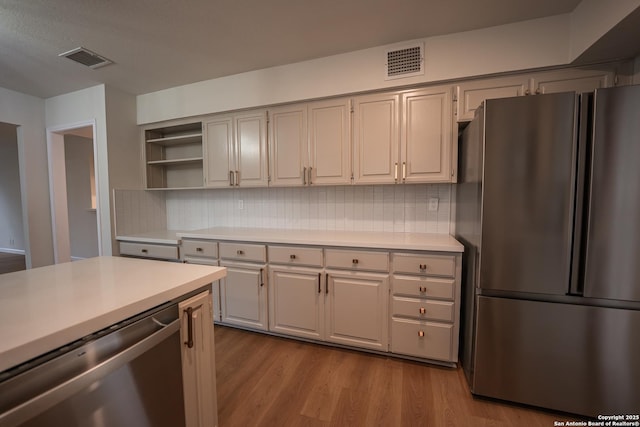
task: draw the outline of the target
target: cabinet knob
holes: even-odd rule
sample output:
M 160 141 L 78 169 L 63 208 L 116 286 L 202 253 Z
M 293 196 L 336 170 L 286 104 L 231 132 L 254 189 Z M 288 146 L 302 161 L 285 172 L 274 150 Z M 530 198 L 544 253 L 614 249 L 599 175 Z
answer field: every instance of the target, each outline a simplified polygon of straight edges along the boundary
M 359 260 L 357 259 L 352 259 L 352 263 L 354 264 L 358 264 L 359 262 Z
M 418 333 L 419 338 L 420 337 L 424 337 L 424 331 L 420 330 Z
M 427 288 L 425 287 L 420 286 L 419 289 L 419 291 L 423 293 L 426 292 Z
M 244 255 L 244 251 L 239 249 L 237 251 L 237 255 Z
M 290 257 L 291 260 L 295 260 L 297 258 L 295 254 L 291 254 Z
M 141 252 L 146 254 L 147 252 L 148 254 L 148 250 L 146 249 L 141 249 Z
M 426 311 L 424 307 L 420 307 L 419 312 L 421 314 L 425 314 Z
M 197 252 L 201 252 L 204 250 L 202 248 L 198 247 L 196 249 Z
M 425 271 L 427 269 L 427 265 L 425 264 L 419 264 L 419 268 L 421 271 Z

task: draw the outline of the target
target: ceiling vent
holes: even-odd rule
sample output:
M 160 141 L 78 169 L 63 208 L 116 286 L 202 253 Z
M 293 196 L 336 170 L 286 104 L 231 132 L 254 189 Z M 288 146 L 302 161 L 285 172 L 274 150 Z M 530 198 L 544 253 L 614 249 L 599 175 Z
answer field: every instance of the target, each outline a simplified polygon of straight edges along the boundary
M 386 51 L 386 75 L 385 80 L 402 78 L 424 74 L 424 53 L 423 44 L 419 43 L 405 46 Z
M 94 69 L 102 67 L 113 63 L 112 61 L 93 52 L 83 47 L 79 47 L 58 55 L 61 57 L 65 57 L 71 60 L 88 67 Z

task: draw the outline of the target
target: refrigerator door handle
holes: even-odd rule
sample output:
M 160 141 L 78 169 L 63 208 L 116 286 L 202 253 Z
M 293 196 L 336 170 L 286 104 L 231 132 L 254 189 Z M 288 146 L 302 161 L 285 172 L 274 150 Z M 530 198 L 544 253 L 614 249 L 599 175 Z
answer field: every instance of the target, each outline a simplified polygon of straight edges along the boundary
M 575 195 L 575 215 L 573 235 L 571 267 L 571 277 L 569 293 L 573 295 L 583 295 L 584 289 L 584 278 L 582 273 L 585 259 L 585 241 L 588 234 L 584 232 L 588 219 L 588 204 L 584 201 L 588 195 L 590 176 L 588 165 L 590 163 L 592 146 L 593 116 L 593 94 L 589 93 L 580 94 L 579 104 L 580 108 L 578 129 L 577 168 Z

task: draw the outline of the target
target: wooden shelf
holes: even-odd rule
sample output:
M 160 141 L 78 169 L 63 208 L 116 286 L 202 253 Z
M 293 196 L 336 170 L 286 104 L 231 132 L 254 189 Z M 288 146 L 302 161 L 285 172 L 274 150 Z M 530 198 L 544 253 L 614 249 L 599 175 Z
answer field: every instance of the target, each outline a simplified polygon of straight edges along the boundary
M 184 164 L 197 163 L 203 161 L 203 157 L 196 157 L 192 158 L 171 159 L 163 160 L 148 161 L 146 165 L 161 165 L 166 166 Z
M 195 133 L 197 134 L 192 134 L 173 136 L 159 138 L 147 139 L 146 143 L 151 143 L 163 146 L 167 146 L 183 144 L 194 144 L 201 143 L 202 139 L 202 133 Z

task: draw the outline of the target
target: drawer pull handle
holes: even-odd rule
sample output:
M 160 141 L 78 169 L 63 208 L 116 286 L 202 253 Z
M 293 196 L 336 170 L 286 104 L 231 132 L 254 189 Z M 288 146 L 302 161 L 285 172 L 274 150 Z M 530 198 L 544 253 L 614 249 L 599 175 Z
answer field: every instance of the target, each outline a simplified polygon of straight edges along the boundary
M 427 288 L 425 287 L 420 286 L 419 289 L 419 291 L 423 293 L 427 291 Z
M 359 262 L 359 260 L 357 259 L 353 259 L 352 262 L 354 264 L 358 264 Z
M 204 250 L 202 248 L 198 247 L 196 249 L 197 252 L 201 252 Z
M 147 252 L 148 254 L 148 250 L 146 249 L 141 249 L 141 252 L 146 254 Z
M 295 260 L 296 259 L 296 255 L 295 254 L 291 254 L 290 257 L 291 260 Z
M 187 339 L 188 340 L 183 343 L 189 348 L 193 348 L 194 344 L 193 339 L 193 309 L 192 307 L 188 307 L 185 311 L 185 312 L 187 316 Z
M 244 255 L 244 251 L 239 249 L 238 251 L 237 249 L 237 255 Z
M 425 314 L 426 311 L 424 307 L 420 307 L 419 312 L 421 314 Z
M 424 331 L 420 330 L 418 333 L 419 338 L 420 337 L 424 337 L 425 333 L 424 335 Z
M 427 265 L 425 264 L 421 264 L 420 263 L 419 268 L 421 271 L 425 271 L 427 269 Z

